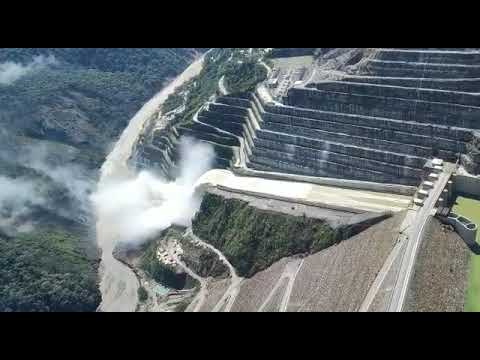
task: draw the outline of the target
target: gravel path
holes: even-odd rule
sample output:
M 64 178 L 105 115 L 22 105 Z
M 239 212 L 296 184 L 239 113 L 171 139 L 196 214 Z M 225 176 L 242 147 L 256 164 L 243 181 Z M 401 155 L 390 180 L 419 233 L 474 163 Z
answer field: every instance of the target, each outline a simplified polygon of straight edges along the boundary
M 212 310 L 213 312 L 217 312 L 222 309 L 223 305 L 226 304 L 224 311 L 229 313 L 237 296 L 239 292 L 241 283 L 243 279 L 237 275 L 235 268 L 231 264 L 221 252 L 217 249 L 211 245 L 203 241 L 195 235 L 193 233 L 191 227 L 185 232 L 185 236 L 189 236 L 195 243 L 208 249 L 216 253 L 221 261 L 228 267 L 230 274 L 231 284 L 228 288 L 224 294 Z

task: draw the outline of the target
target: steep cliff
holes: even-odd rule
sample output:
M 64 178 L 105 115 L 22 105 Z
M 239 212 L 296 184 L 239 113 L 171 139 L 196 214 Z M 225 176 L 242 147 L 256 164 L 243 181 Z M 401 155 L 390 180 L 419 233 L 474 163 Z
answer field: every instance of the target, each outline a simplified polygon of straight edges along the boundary
M 480 132 L 476 131 L 473 136 L 471 141 L 467 143 L 467 153 L 462 155 L 461 160 L 467 171 L 471 173 L 476 175 L 480 174 Z

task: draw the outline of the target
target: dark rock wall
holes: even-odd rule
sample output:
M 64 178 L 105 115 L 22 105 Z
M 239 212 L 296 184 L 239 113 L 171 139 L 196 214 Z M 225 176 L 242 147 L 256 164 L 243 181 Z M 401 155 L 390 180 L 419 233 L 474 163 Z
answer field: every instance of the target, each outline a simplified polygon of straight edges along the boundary
M 240 94 L 219 97 L 198 115 L 198 123 L 178 127 L 178 134 L 193 136 L 214 145 L 217 153 L 217 167 L 228 167 L 240 145 L 239 136 L 245 140 L 245 158 L 249 167 L 260 170 L 295 173 L 305 175 L 335 177 L 410 185 L 419 184 L 423 166 L 428 158 L 439 157 L 449 161 L 461 160 L 468 170 L 474 173 L 480 172 L 480 156 L 478 136 L 473 134 L 473 130 L 480 129 L 480 76 L 479 54 L 476 50 L 452 49 L 384 49 L 360 52 L 364 56 L 355 67 L 355 72 L 340 80 L 313 83 L 305 87 L 291 88 L 285 100 L 286 106 L 265 104 L 257 92 Z M 167 147 L 173 161 L 175 152 L 170 142 Z

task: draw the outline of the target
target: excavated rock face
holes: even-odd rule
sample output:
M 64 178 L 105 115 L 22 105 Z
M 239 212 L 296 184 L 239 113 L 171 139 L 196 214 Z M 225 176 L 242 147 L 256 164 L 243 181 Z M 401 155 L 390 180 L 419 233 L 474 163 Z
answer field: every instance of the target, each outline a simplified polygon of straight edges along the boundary
M 272 57 L 285 57 L 304 56 L 313 55 L 317 49 L 315 48 L 273 48 L 271 54 Z
M 285 101 L 288 108 L 265 106 L 264 122 L 261 131 L 266 131 L 257 137 L 276 142 L 287 142 L 292 145 L 280 150 L 290 155 L 282 157 L 283 164 L 274 166 L 287 166 L 292 170 L 306 154 L 317 161 L 304 163 L 310 172 L 323 161 L 321 169 L 326 176 L 331 176 L 368 179 L 374 181 L 388 181 L 413 185 L 417 184 L 423 165 L 427 159 L 435 156 L 455 162 L 461 153 L 463 163 L 471 172 L 478 173 L 478 146 L 472 132 L 479 128 L 480 98 L 478 94 L 480 73 L 480 52 L 476 49 L 361 49 L 354 50 L 346 49 L 342 53 L 336 49 L 333 59 L 350 56 L 343 70 L 348 74 L 334 80 L 327 80 L 323 75 L 315 77 L 306 87 L 292 87 Z M 263 143 L 265 148 L 271 151 L 272 143 Z M 318 155 L 306 148 L 323 150 Z M 261 159 L 262 165 L 272 167 L 264 161 L 268 154 Z M 349 156 L 343 159 L 340 154 Z
M 461 160 L 463 166 L 464 164 L 465 169 L 469 172 L 476 175 L 480 174 L 480 132 L 475 132 L 473 137 L 471 141 L 467 145 L 467 154 L 462 155 Z
M 217 155 L 217 167 L 228 167 L 240 148 L 245 165 L 253 169 L 305 175 L 333 177 L 416 186 L 420 181 L 424 165 L 429 158 L 438 157 L 454 162 L 459 159 L 468 171 L 475 174 L 480 173 L 479 137 L 476 132 L 480 129 L 480 49 L 322 49 L 315 49 L 316 71 L 309 83 L 290 88 L 282 106 L 272 104 L 260 89 L 248 94 L 238 94 L 218 97 L 200 112 L 197 123 L 178 127 L 179 134 L 189 135 L 214 144 Z M 176 148 L 169 143 L 167 147 L 173 154 Z M 240 147 L 239 138 L 244 138 Z

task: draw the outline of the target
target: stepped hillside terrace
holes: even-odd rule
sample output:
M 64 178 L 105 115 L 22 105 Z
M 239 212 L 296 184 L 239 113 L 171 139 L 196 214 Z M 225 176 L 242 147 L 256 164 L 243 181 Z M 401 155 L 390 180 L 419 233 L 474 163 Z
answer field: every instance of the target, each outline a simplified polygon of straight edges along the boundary
M 201 109 L 191 124 L 178 126 L 172 135 L 161 134 L 154 140 L 155 150 L 164 159 L 163 163 L 174 164 L 176 156 L 175 145 L 179 135 L 190 135 L 214 145 L 217 155 L 215 167 L 225 168 L 235 166 L 261 171 L 414 186 L 419 186 L 427 160 L 437 157 L 453 163 L 460 159 L 475 170 L 480 160 L 474 144 L 478 143 L 480 124 L 480 51 L 475 49 L 376 49 L 368 51 L 361 57 L 355 56 L 357 63 L 348 62 L 348 66 L 325 70 L 311 57 L 291 58 L 284 61 L 277 59 L 268 79 L 253 92 L 216 97 Z M 288 83 L 287 89 L 278 89 Z

